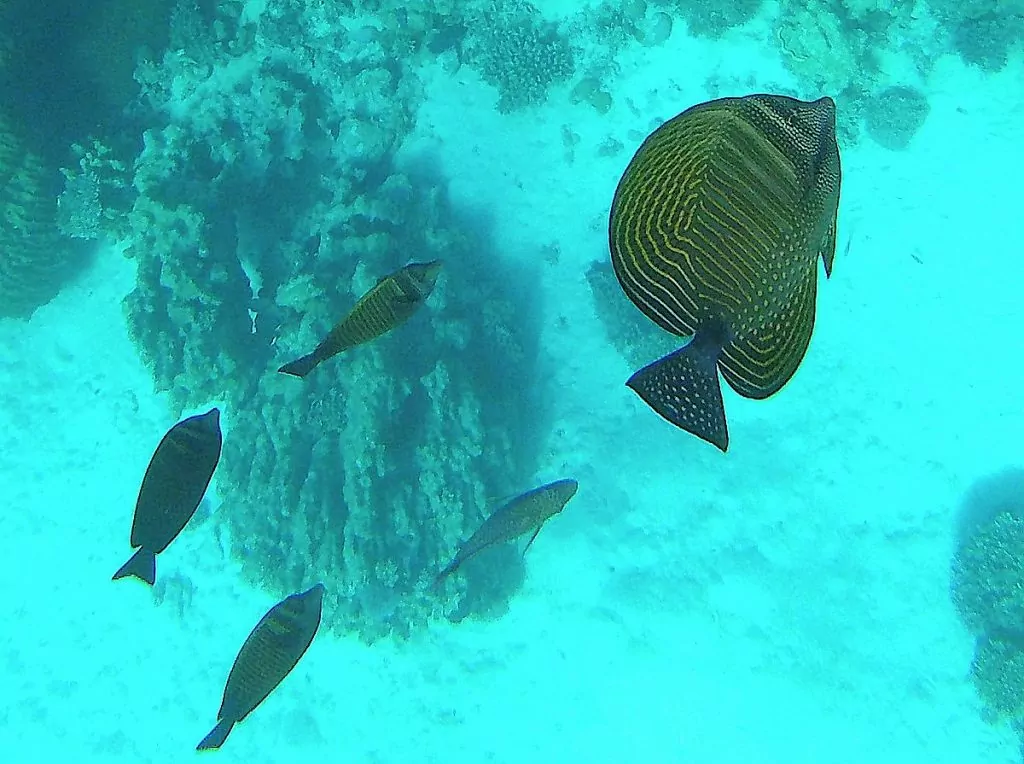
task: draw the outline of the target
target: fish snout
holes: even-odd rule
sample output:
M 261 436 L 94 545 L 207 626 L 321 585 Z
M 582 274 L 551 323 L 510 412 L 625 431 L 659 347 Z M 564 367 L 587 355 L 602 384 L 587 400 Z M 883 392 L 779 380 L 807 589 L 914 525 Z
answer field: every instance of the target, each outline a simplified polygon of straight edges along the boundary
M 325 591 L 325 585 L 319 582 L 303 593 L 302 597 L 311 597 L 318 602 L 322 602 Z
M 830 96 L 823 96 L 815 101 L 801 105 L 798 111 L 798 115 L 812 134 L 828 136 L 834 134 L 836 126 L 836 103 Z
M 437 279 L 443 267 L 443 260 L 436 260 L 430 262 L 425 265 L 425 274 L 427 279 L 432 282 Z

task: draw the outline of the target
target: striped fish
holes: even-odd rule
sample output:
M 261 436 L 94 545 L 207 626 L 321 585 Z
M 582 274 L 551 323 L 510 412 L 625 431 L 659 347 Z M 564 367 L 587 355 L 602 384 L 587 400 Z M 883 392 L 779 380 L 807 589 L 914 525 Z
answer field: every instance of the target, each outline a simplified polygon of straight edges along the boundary
M 279 372 L 303 378 L 323 361 L 349 349 L 377 338 L 406 322 L 420 307 L 432 292 L 442 266 L 441 260 L 425 263 L 412 263 L 383 278 L 359 300 L 347 316 L 339 322 L 313 352 L 281 367 Z
M 222 443 L 219 409 L 214 408 L 204 414 L 187 418 L 174 425 L 160 441 L 148 465 L 138 496 L 131 530 L 130 545 L 138 551 L 112 576 L 114 580 L 132 575 L 153 586 L 156 575 L 156 555 L 163 551 L 177 536 L 193 516 L 207 489 L 220 458 Z
M 546 520 L 561 511 L 578 490 L 578 482 L 572 479 L 563 479 L 528 491 L 512 499 L 495 511 L 467 541 L 462 544 L 452 561 L 438 574 L 435 583 L 440 582 L 455 571 L 467 560 L 488 547 L 515 539 L 532 530 L 531 536 L 524 549 L 524 554 L 537 536 Z
M 664 419 L 727 451 L 728 433 L 718 371 L 738 394 L 760 400 L 774 394 L 790 380 L 804 357 L 814 326 L 817 281 L 816 258 L 823 259 L 826 277 L 830 276 L 834 259 L 841 172 L 839 151 L 835 135 L 835 103 L 828 96 L 809 103 L 776 94 L 718 99 L 692 107 L 658 128 L 644 141 L 621 178 L 612 204 L 609 227 L 610 258 L 623 291 L 653 322 L 678 336 L 692 338 L 688 345 L 634 373 L 627 384 Z
M 260 705 L 291 671 L 307 650 L 317 632 L 321 619 L 324 585 L 319 583 L 304 592 L 291 595 L 271 608 L 262 618 L 246 639 L 235 660 L 227 680 L 216 726 L 197 746 L 197 750 L 217 749 L 222 746 L 234 726 Z

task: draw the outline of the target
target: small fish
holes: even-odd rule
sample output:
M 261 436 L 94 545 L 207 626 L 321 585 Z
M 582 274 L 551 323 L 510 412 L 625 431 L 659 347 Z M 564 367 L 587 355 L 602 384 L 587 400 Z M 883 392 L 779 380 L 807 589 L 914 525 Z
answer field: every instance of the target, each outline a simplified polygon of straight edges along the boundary
M 156 574 L 156 556 L 168 546 L 191 519 L 203 498 L 220 458 L 222 442 L 219 410 L 214 408 L 204 414 L 187 418 L 174 425 L 162 438 L 150 461 L 139 492 L 130 537 L 131 546 L 139 550 L 113 575 L 113 580 L 132 575 L 153 586 Z
M 454 558 L 437 576 L 435 583 L 440 582 L 455 571 L 467 560 L 488 547 L 515 539 L 532 530 L 532 534 L 523 551 L 524 554 L 536 538 L 546 520 L 561 511 L 578 490 L 578 482 L 573 479 L 563 479 L 528 491 L 510 500 L 494 512 L 467 541 L 462 544 Z
M 657 414 L 726 452 L 728 432 L 718 371 L 739 395 L 762 400 L 779 391 L 795 373 L 808 348 L 815 319 L 818 257 L 830 277 L 836 248 L 836 228 L 841 178 L 840 156 L 835 133 L 835 102 L 827 96 L 810 103 L 781 95 L 759 94 L 736 98 L 724 98 L 697 105 L 671 119 L 648 136 L 627 167 L 616 190 L 608 225 L 611 260 L 623 291 L 636 306 L 662 328 L 692 342 L 636 372 L 627 383 Z
M 320 624 L 325 587 L 320 582 L 304 592 L 291 595 L 271 608 L 263 617 L 245 640 L 235 660 L 227 680 L 215 727 L 197 746 L 197 750 L 217 749 L 222 746 L 234 726 L 260 705 L 292 670 L 311 644 Z
M 442 266 L 441 260 L 425 263 L 412 263 L 383 278 L 359 300 L 347 316 L 339 322 L 313 352 L 281 367 L 278 372 L 303 378 L 322 362 L 340 353 L 381 336 L 406 322 L 420 307 L 432 292 Z

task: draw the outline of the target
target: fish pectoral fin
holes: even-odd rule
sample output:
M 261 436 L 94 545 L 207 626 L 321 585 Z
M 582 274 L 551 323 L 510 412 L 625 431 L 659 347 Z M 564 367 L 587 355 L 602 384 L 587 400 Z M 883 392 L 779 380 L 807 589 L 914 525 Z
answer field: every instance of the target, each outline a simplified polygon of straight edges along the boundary
M 539 533 L 543 526 L 542 522 L 535 530 L 528 541 L 524 548 L 523 547 L 522 555 L 524 558 L 527 551 L 537 537 Z
M 395 304 L 404 305 L 414 305 L 418 304 L 423 300 L 418 296 L 403 294 L 393 296 L 392 300 Z
M 718 333 L 702 334 L 703 329 L 700 329 L 689 344 L 639 370 L 628 380 L 627 385 L 664 419 L 714 445 L 725 453 L 728 446 L 728 433 L 720 382 L 718 378 L 717 365 L 722 348 L 722 336 Z

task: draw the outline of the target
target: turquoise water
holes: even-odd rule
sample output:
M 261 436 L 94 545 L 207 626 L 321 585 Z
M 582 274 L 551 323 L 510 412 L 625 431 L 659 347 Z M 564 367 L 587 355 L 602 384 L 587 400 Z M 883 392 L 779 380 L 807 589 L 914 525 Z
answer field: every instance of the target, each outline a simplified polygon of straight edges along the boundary
M 225 679 L 242 642 L 272 604 L 320 580 L 326 585 L 324 624 L 298 666 L 212 757 L 249 763 L 317 759 L 362 762 L 1019 762 L 1013 662 L 1001 675 L 971 670 L 990 637 L 1016 648 L 1016 636 L 968 628 L 949 593 L 953 557 L 992 514 L 1024 505 L 1020 468 L 1023 247 L 1016 183 L 1023 170 L 1024 52 L 1016 4 L 765 3 L 745 22 L 720 9 L 559 2 L 361 9 L 333 3 L 235 2 L 139 19 L 111 0 L 102 13 L 32 21 L 32 10 L 4 11 L 5 127 L 44 168 L 31 199 L 60 200 L 60 245 L 33 246 L 15 212 L 26 175 L 5 174 L 3 301 L 35 293 L 8 274 L 42 283 L 35 305 L 0 320 L 0 467 L 7 507 L 0 522 L 0 572 L 6 608 L 0 688 L 0 746 L 5 761 L 186 761 L 216 721 Z M 819 282 L 815 336 L 795 378 L 773 398 L 754 402 L 723 388 L 732 441 L 726 454 L 665 423 L 623 384 L 662 341 L 619 293 L 595 288 L 594 270 L 607 264 L 607 212 L 620 175 L 644 135 L 680 111 L 711 98 L 755 92 L 836 98 L 843 174 L 835 271 Z M 196 518 L 158 559 L 157 586 L 109 578 L 128 557 L 132 509 L 153 448 L 177 420 L 221 406 L 226 452 Z M 275 370 L 322 335 L 377 279 L 407 262 L 445 257 L 445 276 L 420 313 L 393 333 L 338 360 L 308 386 Z M 572 476 L 580 492 L 541 532 L 523 559 L 510 544 L 435 593 L 427 585 L 488 511 L 523 490 Z M 42 57 L 46 37 L 68 56 L 72 96 L 9 76 Z M 992 683 L 1002 686 L 1008 708 L 993 709 Z

